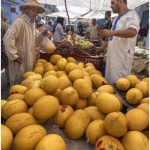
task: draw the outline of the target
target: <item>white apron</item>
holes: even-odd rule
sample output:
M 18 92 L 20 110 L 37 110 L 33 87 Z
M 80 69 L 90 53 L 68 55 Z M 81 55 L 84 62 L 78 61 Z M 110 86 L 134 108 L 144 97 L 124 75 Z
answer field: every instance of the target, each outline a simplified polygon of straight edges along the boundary
M 106 63 L 106 68 L 105 77 L 108 83 L 111 84 L 116 83 L 116 81 L 120 78 L 126 77 L 127 75 L 131 74 L 131 72 L 133 60 L 134 51 L 136 42 L 137 35 L 135 37 L 131 38 L 123 38 L 112 36 L 114 37 L 110 37 L 110 41 L 108 43 L 108 49 Z M 114 21 L 112 28 L 112 30 L 123 30 L 129 28 L 133 28 L 137 30 L 137 33 L 138 33 L 140 21 L 139 16 L 132 10 L 128 11 L 128 12 L 121 16 L 116 18 Z

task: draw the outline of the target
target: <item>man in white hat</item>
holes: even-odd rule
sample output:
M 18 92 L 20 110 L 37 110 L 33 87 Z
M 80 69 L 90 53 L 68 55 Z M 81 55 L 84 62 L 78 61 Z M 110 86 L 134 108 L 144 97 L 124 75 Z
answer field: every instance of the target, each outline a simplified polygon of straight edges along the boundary
M 28 71 L 32 71 L 34 67 L 36 60 L 35 48 L 36 46 L 39 42 L 41 38 L 40 34 L 36 28 L 35 19 L 37 15 L 42 13 L 45 11 L 44 8 L 40 7 L 37 1 L 38 0 L 27 0 L 26 5 L 22 6 L 20 6 L 20 10 L 24 13 L 16 17 L 13 23 L 7 31 L 4 37 L 4 43 L 6 51 L 6 53 L 9 59 L 9 63 L 10 81 L 10 86 L 21 83 L 23 79 L 23 74 Z

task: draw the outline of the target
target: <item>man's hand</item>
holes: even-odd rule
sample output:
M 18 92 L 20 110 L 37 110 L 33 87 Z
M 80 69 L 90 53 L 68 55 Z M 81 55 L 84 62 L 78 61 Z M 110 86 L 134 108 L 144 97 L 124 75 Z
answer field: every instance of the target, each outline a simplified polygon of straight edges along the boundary
M 22 58 L 18 57 L 18 58 L 14 60 L 16 62 L 20 64 L 24 63 L 22 62 Z
M 108 37 L 113 36 L 113 32 L 114 31 L 105 29 L 100 32 L 101 37 Z
M 99 54 L 103 51 L 102 47 L 100 47 L 96 49 L 96 53 Z
M 43 35 L 48 37 L 49 38 L 53 37 L 52 36 L 52 33 L 46 29 L 42 32 Z

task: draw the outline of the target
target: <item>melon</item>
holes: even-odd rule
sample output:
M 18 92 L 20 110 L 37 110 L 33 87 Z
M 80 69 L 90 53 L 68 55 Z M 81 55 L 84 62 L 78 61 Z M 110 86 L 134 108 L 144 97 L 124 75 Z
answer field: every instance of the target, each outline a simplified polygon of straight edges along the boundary
M 58 110 L 56 114 L 54 115 L 53 119 L 53 123 L 61 128 L 64 128 L 66 122 L 70 114 L 74 111 L 72 107 L 69 105 L 60 105 Z
M 93 84 L 95 88 L 99 88 L 100 86 L 108 84 L 107 83 L 107 82 L 105 78 L 99 75 L 94 74 L 96 75 L 92 74 L 95 76 L 92 77 L 91 75 L 92 80 L 92 84 Z
M 46 95 L 48 96 L 44 96 L 37 100 L 34 105 L 33 108 L 33 112 L 34 116 L 38 119 L 45 119 L 45 120 L 50 118 L 54 116 L 56 113 L 59 107 L 59 104 L 57 98 L 56 98 L 52 96 Z M 41 110 L 43 111 L 40 111 Z
M 18 93 L 21 94 L 25 94 L 26 90 L 27 92 L 27 87 L 20 85 L 13 85 L 10 89 L 9 93 L 11 94 L 9 95 L 17 93 L 16 94 Z
M 44 150 L 67 150 L 67 147 L 65 142 L 63 138 L 60 136 L 56 134 L 51 134 L 47 135 L 40 140 L 35 149 L 36 150 L 42 150 L 44 147 Z
M 92 88 L 92 84 L 91 80 L 86 78 L 87 79 L 82 78 L 89 83 Z
M 83 62 L 80 62 L 79 61 L 78 66 L 83 66 L 84 69 L 84 65 L 85 66 Z
M 7 101 L 5 100 L 1 100 L 1 107 L 2 109 L 3 105 L 7 103 Z
M 97 140 L 97 142 L 95 146 L 95 150 L 124 150 L 124 148 L 120 141 L 116 138 L 110 135 L 105 135 L 101 137 Z
M 53 93 L 51 95 L 57 98 L 60 98 L 60 95 L 62 91 L 61 89 L 58 89 Z M 61 103 L 59 99 L 59 105 Z
M 120 112 L 113 112 L 111 113 L 110 113 L 105 117 L 104 124 L 106 131 L 111 135 L 115 137 L 120 137 L 124 135 L 127 131 L 128 129 L 128 125 L 127 120 L 124 114 Z
M 58 70 L 65 70 L 65 68 L 67 64 L 67 60 L 64 58 L 60 58 L 57 62 L 57 66 Z
M 26 79 L 22 81 L 21 85 L 27 87 L 28 87 L 28 85 L 32 82 L 34 81 L 31 79 Z
M 144 81 L 142 81 L 138 82 L 135 86 L 135 88 L 139 89 L 142 93 L 144 98 L 147 97 L 148 97 L 149 93 L 149 88 L 148 84 Z
M 37 63 L 41 63 L 43 64 L 47 63 L 47 60 L 43 59 L 39 59 L 35 62 Z
M 148 86 L 149 84 L 149 78 L 144 78 L 141 80 L 147 82 Z
M 75 63 L 76 65 L 76 60 L 72 57 L 68 57 L 67 60 L 69 63 Z
M 84 71 L 83 72 L 84 76 L 88 76 L 91 81 L 90 74 L 88 72 Z
M 25 97 L 23 98 L 25 98 L 25 102 L 26 102 L 28 106 L 33 106 L 36 101 L 40 98 L 47 95 L 45 91 L 39 88 L 34 88 L 29 90 L 25 93 Z
M 138 107 L 136 108 L 143 110 L 148 116 L 149 114 L 149 104 L 145 103 L 138 105 Z
M 97 120 L 97 119 L 104 120 L 106 116 L 107 115 L 98 110 L 99 109 L 95 106 L 88 106 L 90 107 L 86 107 L 84 110 L 89 114 L 91 122 L 92 121 Z
M 119 100 L 120 104 L 120 110 L 118 111 L 122 111 L 123 105 L 122 98 L 118 95 L 116 94 L 112 94 Z
M 58 87 L 59 86 L 59 82 L 58 78 L 52 75 L 48 75 L 50 76 L 45 76 L 47 77 L 43 78 L 41 85 L 41 88 L 47 92 L 50 93 L 54 93 Z
M 141 131 L 148 139 L 149 141 L 149 130 L 144 130 L 142 131 Z
M 124 78 L 121 78 L 117 80 L 116 85 L 117 89 L 120 91 L 127 91 L 130 87 L 130 83 L 128 79 Z
M 44 71 L 47 66 L 48 65 L 52 65 L 53 66 L 50 62 L 46 62 L 48 63 L 45 63 L 43 67 L 44 69 Z
M 76 69 L 72 71 L 71 71 L 68 76 L 71 82 L 72 81 L 73 82 L 78 79 L 82 79 L 84 75 L 82 71 L 80 69 Z
M 89 71 L 89 73 L 90 75 L 95 74 L 102 76 L 102 73 L 100 71 L 96 70 L 93 70 Z
M 30 75 L 26 78 L 28 79 L 37 80 L 42 80 L 42 76 L 40 74 L 34 73 L 36 74 Z
M 61 70 L 57 71 L 58 75 L 65 74 L 66 75 L 68 74 L 64 71 L 59 71 Z
M 49 64 L 44 67 L 44 71 L 45 73 L 51 71 L 55 71 L 55 69 L 53 65 L 51 64 Z
M 65 128 L 65 132 L 67 136 L 71 139 L 79 139 L 85 132 L 87 127 L 90 122 L 90 117 L 87 112 L 81 109 L 79 109 L 70 114 L 66 122 L 65 126 L 64 130 Z
M 38 124 L 42 124 L 48 120 L 46 119 L 39 119 L 35 118 L 38 123 Z M 33 113 L 33 107 L 30 107 L 27 111 L 27 113 L 32 114 L 30 115 L 34 116 Z
M 7 122 L 6 120 L 5 125 L 12 131 L 13 135 L 15 135 L 23 128 L 29 125 L 36 124 L 37 124 L 37 121 L 36 120 L 31 114 L 27 113 L 18 113 L 14 115 L 13 115 L 7 119 Z
M 129 80 L 130 84 L 130 88 L 134 88 L 137 83 L 140 82 L 140 79 L 136 78 L 138 77 L 134 75 L 128 75 L 126 78 Z
M 21 100 L 17 99 L 15 100 L 8 101 L 2 108 L 1 113 L 1 114 L 3 118 L 7 119 L 13 115 L 19 113 L 28 111 L 27 110 L 27 106 L 25 102 Z
M 97 69 L 93 66 L 89 66 L 85 68 L 85 71 L 88 72 L 92 70 L 96 70 Z
M 108 85 L 104 85 L 100 87 L 97 89 L 97 93 L 98 92 L 104 91 L 107 92 L 111 94 L 114 94 L 114 90 L 112 86 Z
M 88 142 L 94 145 L 95 145 L 98 139 L 103 136 L 107 134 L 107 133 L 104 126 L 104 121 L 102 120 L 95 120 L 91 122 L 88 126 L 86 130 L 86 137 Z
M 79 99 L 75 105 L 74 106 L 75 111 L 77 109 L 83 109 L 87 107 L 87 99 L 79 98 Z
M 72 86 L 72 84 L 70 80 L 66 77 L 59 77 L 58 80 L 59 80 L 59 84 L 58 89 L 61 89 L 62 90 L 70 86 Z
M 41 80 L 36 80 L 32 82 L 27 86 L 27 90 L 29 90 L 35 88 L 40 88 L 41 86 Z
M 46 72 L 43 76 L 43 78 L 50 75 L 55 75 L 53 76 L 58 77 L 58 73 L 55 71 L 50 71 Z
M 56 65 L 58 60 L 61 58 L 62 58 L 62 56 L 58 54 L 55 54 L 50 57 L 50 62 L 54 65 Z
M 91 77 L 86 75 L 82 78 L 85 79 L 89 79 L 91 81 Z M 92 83 L 93 82 L 91 82 L 91 83 Z
M 97 95 L 98 97 L 99 92 L 95 92 L 90 96 L 92 97 L 88 98 L 88 102 L 87 100 L 88 106 L 96 106 L 96 102 L 95 102 Z
M 144 103 L 148 103 L 149 105 L 149 97 L 145 97 L 147 98 L 143 98 L 140 102 L 140 104 Z
M 145 129 L 148 125 L 149 121 L 148 116 L 143 110 L 139 109 L 132 109 L 128 111 L 125 115 L 127 119 L 129 128 L 131 130 L 141 131 Z
M 13 142 L 13 137 L 12 133 L 9 128 L 4 125 L 1 124 L 1 150 L 11 150 L 11 149 Z
M 129 90 L 128 90 L 126 94 L 126 98 L 127 102 L 129 102 L 131 104 L 139 104 L 143 97 L 143 96 L 142 92 L 138 89 L 137 88 L 133 88 Z
M 36 146 L 42 138 L 46 136 L 47 134 L 45 128 L 40 125 L 39 125 L 33 124 L 35 125 L 30 125 L 25 127 L 19 131 L 15 137 L 14 142 L 14 144 L 15 150 L 34 150 Z
M 100 91 L 96 99 L 96 105 L 98 109 L 102 112 L 106 114 L 108 114 L 112 112 L 116 112 L 120 110 L 121 106 L 119 101 L 118 98 L 111 94 L 103 91 L 101 93 Z
M 65 70 L 68 74 L 69 73 L 74 70 L 79 68 L 78 67 L 75 63 L 68 63 L 66 66 Z
M 93 92 L 91 85 L 86 81 L 83 79 L 79 79 L 75 80 L 75 82 L 73 84 L 73 88 L 78 92 L 79 96 L 79 97 L 84 98 L 90 98 Z
M 38 74 L 39 74 L 43 76 L 44 74 L 44 68 L 42 67 L 35 67 L 33 71 Z
M 95 66 L 91 63 L 87 63 L 86 62 L 85 67 L 92 66 L 94 67 Z
M 38 61 L 35 65 L 35 67 L 43 67 L 43 63 L 39 62 Z
M 28 76 L 33 75 L 36 73 L 32 71 L 29 71 L 23 74 L 23 78 L 26 79 Z
M 149 142 L 146 136 L 142 133 L 138 131 L 130 131 L 128 132 L 122 137 L 121 142 L 124 148 L 124 150 L 148 150 L 149 148 Z
M 60 95 L 60 100 L 62 104 L 67 105 L 74 106 L 77 102 L 79 100 L 79 96 L 76 90 L 72 88 L 69 87 L 63 90 L 62 91 Z
M 24 100 L 24 95 L 22 94 L 18 94 L 20 93 L 16 94 L 18 93 L 10 95 L 7 99 L 7 101 L 10 101 L 15 99 L 19 99 Z

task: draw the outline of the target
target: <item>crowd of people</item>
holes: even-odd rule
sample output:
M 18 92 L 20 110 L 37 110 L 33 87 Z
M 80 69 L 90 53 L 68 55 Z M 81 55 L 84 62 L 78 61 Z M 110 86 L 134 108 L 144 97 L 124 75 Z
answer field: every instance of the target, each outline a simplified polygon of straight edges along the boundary
M 40 58 L 40 52 L 41 48 L 39 43 L 43 36 L 48 36 L 49 40 L 57 42 L 62 40 L 63 36 L 66 36 L 67 34 L 64 29 L 64 18 L 58 17 L 54 25 L 50 20 L 46 26 L 44 22 L 35 20 L 37 16 L 45 11 L 44 8 L 40 7 L 37 0 L 27 0 L 26 4 L 20 7 L 20 11 L 22 11 L 22 14 L 16 17 L 13 22 L 11 26 L 7 25 L 3 10 L 1 7 L 1 43 L 2 47 L 1 52 L 2 56 L 1 63 L 1 69 L 5 68 L 6 75 L 8 83 L 11 86 L 15 84 L 20 84 L 24 78 L 22 76 L 25 72 L 33 70 L 36 60 Z M 102 39 L 103 43 L 100 48 L 97 49 L 97 53 L 104 51 L 108 47 L 107 57 L 106 62 L 106 66 L 105 77 L 109 84 L 114 84 L 120 77 L 125 77 L 131 73 L 131 70 L 134 50 L 138 33 L 140 37 L 149 35 L 148 30 L 149 26 L 147 26 L 147 30 L 141 29 L 140 31 L 140 20 L 138 14 L 133 10 L 129 10 L 127 6 L 127 0 L 111 0 L 111 6 L 113 13 L 117 13 L 119 17 L 117 17 L 112 24 L 111 17 L 111 12 L 107 11 L 105 14 L 106 25 L 102 26 L 98 25 L 95 18 L 92 19 L 92 23 L 90 25 L 84 24 L 83 26 L 81 22 L 78 23 L 78 28 L 77 35 L 84 36 L 90 40 L 91 42 L 97 40 Z M 9 76 L 9 72 L 11 72 L 11 76 Z

